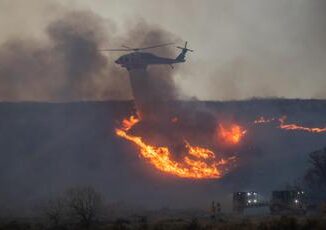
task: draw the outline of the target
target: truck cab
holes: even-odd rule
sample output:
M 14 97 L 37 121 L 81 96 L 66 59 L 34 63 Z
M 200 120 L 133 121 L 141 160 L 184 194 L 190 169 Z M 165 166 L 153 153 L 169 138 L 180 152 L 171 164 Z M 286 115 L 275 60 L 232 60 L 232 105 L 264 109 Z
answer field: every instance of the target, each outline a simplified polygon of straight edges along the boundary
M 270 208 L 271 214 L 305 214 L 305 213 L 307 209 L 307 204 L 305 192 L 301 190 L 282 190 L 280 191 L 273 191 L 272 193 L 272 197 L 270 203 Z
M 235 213 L 242 214 L 245 208 L 256 207 L 260 202 L 257 192 L 249 191 L 251 192 L 237 192 L 233 193 L 233 210 Z

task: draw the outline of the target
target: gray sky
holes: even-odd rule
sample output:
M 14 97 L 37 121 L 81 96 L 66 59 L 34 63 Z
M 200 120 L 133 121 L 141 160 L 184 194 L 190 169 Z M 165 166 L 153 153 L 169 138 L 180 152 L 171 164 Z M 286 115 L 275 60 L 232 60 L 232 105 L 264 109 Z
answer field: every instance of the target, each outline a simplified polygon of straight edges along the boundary
M 0 21 L 0 28 L 4 31 L 0 37 L 0 43 L 13 36 L 35 38 L 44 36 L 42 30 L 50 20 L 60 17 L 63 8 L 71 9 L 90 10 L 104 18 L 107 25 L 106 33 L 125 36 L 136 21 L 144 20 L 150 24 L 156 25 L 184 40 L 188 41 L 195 52 L 190 54 L 186 63 L 181 66 L 172 74 L 178 88 L 188 97 L 195 97 L 206 100 L 217 100 L 240 99 L 255 97 L 319 98 L 326 98 L 326 80 L 325 76 L 326 66 L 326 38 L 325 15 L 326 5 L 323 0 L 206 0 L 202 1 L 190 0 L 166 1 L 146 0 L 114 0 L 42 1 L 38 0 L 26 1 L 18 0 L 14 2 L 7 0 L 1 0 L 0 5 L 1 12 Z M 112 62 L 120 54 L 114 54 L 107 59 Z M 116 41 L 113 45 L 120 45 Z

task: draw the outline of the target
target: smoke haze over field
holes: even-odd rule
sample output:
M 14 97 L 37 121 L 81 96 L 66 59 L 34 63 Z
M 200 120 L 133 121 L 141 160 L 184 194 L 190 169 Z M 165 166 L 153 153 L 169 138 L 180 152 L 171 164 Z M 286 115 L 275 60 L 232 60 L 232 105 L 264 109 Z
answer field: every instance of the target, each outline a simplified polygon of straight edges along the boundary
M 325 1 L 319 0 L 305 1 L 301 0 L 271 1 L 252 0 L 242 1 L 238 0 L 174 1 L 169 0 L 162 2 L 146 0 L 134 1 L 91 1 L 87 0 L 75 1 L 53 1 L 49 0 L 13 1 L 5 0 L 0 2 L 0 100 L 18 101 L 25 100 L 56 101 L 87 100 L 130 99 L 131 95 L 127 72 L 112 63 L 121 53 L 102 54 L 95 51 L 99 47 L 118 47 L 123 44 L 131 46 L 148 45 L 155 43 L 176 41 L 181 45 L 181 39 L 190 41 L 190 46 L 197 51 L 188 57 L 188 62 L 171 71 L 169 67 L 149 68 L 156 77 L 154 82 L 163 93 L 169 92 L 165 96 L 174 98 L 178 95 L 208 100 L 241 99 L 253 97 L 277 97 L 326 98 L 325 60 L 326 60 Z M 152 50 L 163 55 L 175 57 L 176 48 Z

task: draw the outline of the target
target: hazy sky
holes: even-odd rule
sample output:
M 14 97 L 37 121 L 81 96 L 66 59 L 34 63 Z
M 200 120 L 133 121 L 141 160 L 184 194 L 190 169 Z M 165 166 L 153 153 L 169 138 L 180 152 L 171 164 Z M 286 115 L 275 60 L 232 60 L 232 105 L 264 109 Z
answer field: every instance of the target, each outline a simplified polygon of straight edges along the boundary
M 163 1 L 149 0 L 77 0 L 43 1 L 37 0 L 27 1 L 19 0 L 15 1 L 4 0 L 0 1 L 0 28 L 4 31 L 0 37 L 0 43 L 15 35 L 22 38 L 26 35 L 30 38 L 41 37 L 45 35 L 41 31 L 50 20 L 60 17 L 63 8 L 78 10 L 90 10 L 105 19 L 108 34 L 126 34 L 135 21 L 143 20 L 150 24 L 156 25 L 182 39 L 189 42 L 190 47 L 196 51 L 188 56 L 188 61 L 175 71 L 173 76 L 176 84 L 186 96 L 207 100 L 241 99 L 255 97 L 322 98 L 326 98 L 326 79 L 325 75 L 326 67 L 326 3 L 322 0 L 200 0 L 167 0 Z M 111 62 L 120 54 L 113 54 L 107 60 Z

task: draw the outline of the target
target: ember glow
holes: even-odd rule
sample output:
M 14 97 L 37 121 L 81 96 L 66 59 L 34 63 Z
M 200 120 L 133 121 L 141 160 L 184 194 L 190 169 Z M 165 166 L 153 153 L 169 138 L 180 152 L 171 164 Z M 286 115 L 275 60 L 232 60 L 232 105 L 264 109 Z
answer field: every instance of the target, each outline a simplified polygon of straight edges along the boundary
M 221 178 L 227 170 L 226 166 L 234 161 L 235 157 L 224 159 L 223 158 L 217 159 L 215 154 L 211 150 L 197 146 L 192 146 L 189 142 L 185 141 L 185 147 L 187 151 L 187 155 L 180 161 L 176 161 L 173 157 L 168 147 L 151 145 L 144 142 L 142 137 L 128 134 L 128 131 L 136 124 L 141 121 L 137 118 L 132 116 L 128 119 L 124 119 L 122 123 L 122 127 L 115 130 L 117 135 L 135 144 L 140 149 L 140 156 L 146 160 L 157 169 L 163 172 L 171 174 L 182 178 L 205 179 Z
M 269 123 L 275 121 L 275 118 L 273 118 L 267 119 L 261 116 L 262 117 L 260 117 L 254 121 L 254 124 L 258 124 Z
M 260 117 L 254 121 L 254 124 L 259 124 L 266 123 L 277 122 L 279 123 L 278 128 L 286 130 L 295 131 L 302 131 L 314 133 L 321 133 L 326 132 L 326 127 L 321 128 L 315 127 L 307 127 L 292 123 L 287 124 L 286 121 L 287 117 L 285 116 L 283 116 L 279 118 L 273 118 L 267 119 L 263 117 Z
M 173 117 L 171 120 L 172 123 L 177 123 L 178 121 L 178 117 Z
M 126 131 L 130 130 L 133 126 L 139 122 L 140 122 L 140 120 L 134 116 L 132 116 L 128 119 L 124 119 L 122 122 L 122 129 Z
M 235 124 L 228 125 L 228 126 L 220 124 L 218 127 L 218 138 L 224 143 L 232 145 L 240 143 L 240 142 L 247 132 L 247 130 L 246 130 L 239 125 Z

